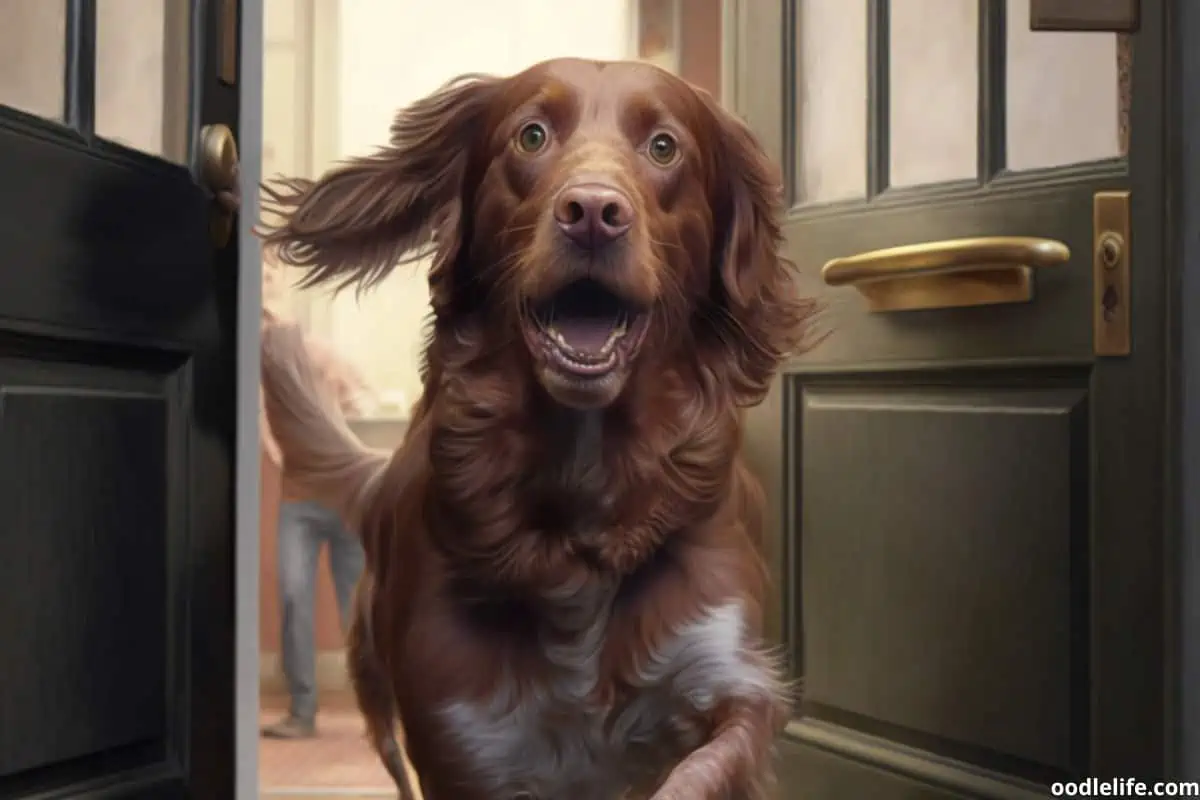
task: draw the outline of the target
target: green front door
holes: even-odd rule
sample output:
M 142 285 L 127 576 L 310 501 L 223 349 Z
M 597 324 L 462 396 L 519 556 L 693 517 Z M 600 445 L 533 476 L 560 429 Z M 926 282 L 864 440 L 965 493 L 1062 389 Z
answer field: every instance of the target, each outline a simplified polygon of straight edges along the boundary
M 726 100 L 746 117 L 782 166 L 791 202 L 786 248 L 805 290 L 822 299 L 824 343 L 790 363 L 771 397 L 750 415 L 749 453 L 775 501 L 770 556 L 779 588 L 776 628 L 805 695 L 780 749 L 783 799 L 846 800 L 1045 797 L 1050 783 L 1089 775 L 1152 778 L 1167 770 L 1164 620 L 1164 392 L 1163 102 L 1166 2 L 1144 2 L 1136 34 L 1031 32 L 1029 0 L 741 0 L 728 5 Z M 1121 212 L 1124 191 L 1132 196 L 1129 226 Z

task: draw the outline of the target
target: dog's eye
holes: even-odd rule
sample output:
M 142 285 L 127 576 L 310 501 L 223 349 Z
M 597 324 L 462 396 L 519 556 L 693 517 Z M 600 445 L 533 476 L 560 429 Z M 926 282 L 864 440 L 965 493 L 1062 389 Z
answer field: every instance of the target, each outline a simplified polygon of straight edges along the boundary
M 546 128 L 540 123 L 533 122 L 527 124 L 520 129 L 516 141 L 517 145 L 523 152 L 531 154 L 539 151 L 544 148 L 549 138 Z
M 655 163 L 661 166 L 669 166 L 674 162 L 678 154 L 678 144 L 676 139 L 668 133 L 659 133 L 652 137 L 647 148 L 648 155 Z

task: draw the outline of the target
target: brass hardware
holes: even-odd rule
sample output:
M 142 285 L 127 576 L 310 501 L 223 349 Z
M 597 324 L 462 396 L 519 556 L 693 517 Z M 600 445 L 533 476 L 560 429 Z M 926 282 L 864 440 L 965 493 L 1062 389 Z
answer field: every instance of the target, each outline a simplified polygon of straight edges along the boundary
M 223 85 L 235 86 L 237 81 L 238 59 L 239 0 L 220 0 L 218 12 L 219 16 L 218 27 L 218 78 Z
M 214 194 L 235 189 L 238 178 L 239 157 L 235 137 L 229 127 L 223 124 L 205 125 L 200 132 L 201 158 L 201 176 L 207 188 Z M 214 201 L 210 226 L 210 231 L 213 242 L 219 249 L 227 244 L 232 234 L 234 217 L 233 213 Z
M 1124 241 L 1122 235 L 1107 230 L 1098 240 L 1098 255 L 1105 269 L 1111 270 L 1118 266 L 1123 255 Z
M 1094 350 L 1097 356 L 1127 356 L 1131 351 L 1130 288 L 1130 193 L 1126 191 L 1097 192 L 1094 198 L 1094 237 L 1095 245 L 1093 279 L 1094 286 L 1093 309 Z
M 1054 31 L 1063 32 L 1076 31 L 1130 33 L 1139 29 L 1140 0 L 1030 0 L 1030 29 L 1034 31 Z
M 867 300 L 869 309 L 874 312 L 964 307 L 1031 301 L 1033 294 L 1032 269 L 1059 265 L 1068 262 L 1070 252 L 1065 244 L 1053 240 L 1031 237 L 983 237 L 933 242 L 883 249 L 829 261 L 822 269 L 822 278 L 828 286 L 854 286 Z

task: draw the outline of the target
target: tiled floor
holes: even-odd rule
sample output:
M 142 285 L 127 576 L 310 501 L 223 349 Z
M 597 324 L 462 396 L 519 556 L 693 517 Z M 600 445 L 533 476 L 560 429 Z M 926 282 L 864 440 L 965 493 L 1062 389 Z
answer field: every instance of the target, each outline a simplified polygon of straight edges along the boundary
M 396 792 L 391 780 L 364 738 L 364 727 L 358 712 L 347 698 L 323 699 L 323 708 L 318 718 L 318 736 L 312 739 L 292 741 L 261 739 L 259 766 L 261 797 L 273 800 L 294 800 L 319 797 L 329 800 L 359 800 L 363 798 L 395 798 Z M 283 703 L 279 698 L 264 698 L 260 719 L 263 724 L 275 721 L 282 715 Z

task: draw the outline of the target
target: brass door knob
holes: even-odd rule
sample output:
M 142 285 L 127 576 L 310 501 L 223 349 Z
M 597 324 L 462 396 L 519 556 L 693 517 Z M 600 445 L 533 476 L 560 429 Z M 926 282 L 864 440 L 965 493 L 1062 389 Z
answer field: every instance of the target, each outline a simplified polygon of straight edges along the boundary
M 200 133 L 201 177 L 205 185 L 215 196 L 221 193 L 235 191 L 239 177 L 239 159 L 235 136 L 230 128 L 223 124 L 204 125 Z M 234 211 L 214 201 L 210 226 L 210 231 L 213 242 L 219 249 L 228 243 L 233 231 Z

